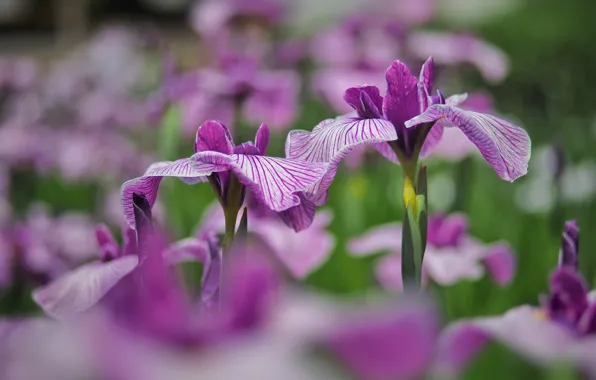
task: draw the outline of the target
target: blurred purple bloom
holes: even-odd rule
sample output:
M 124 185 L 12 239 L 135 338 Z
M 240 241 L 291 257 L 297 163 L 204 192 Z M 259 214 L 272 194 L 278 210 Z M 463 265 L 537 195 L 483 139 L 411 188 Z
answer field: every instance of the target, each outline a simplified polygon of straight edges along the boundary
M 38 78 L 38 69 L 36 64 L 33 60 L 22 58 L 16 58 L 18 59 L 2 57 L 0 60 L 0 91 L 20 91 L 25 90 L 32 86 Z
M 481 278 L 486 267 L 495 282 L 502 286 L 506 285 L 512 280 L 515 270 L 515 260 L 510 248 L 505 244 L 495 244 L 486 246 L 467 235 L 467 219 L 463 215 L 455 214 L 445 217 L 438 213 L 429 218 L 428 227 L 428 240 L 422 268 L 423 281 L 428 278 L 441 285 L 451 285 L 462 280 L 475 280 Z M 351 240 L 349 244 L 350 251 L 357 256 L 367 255 L 385 251 L 393 252 L 379 260 L 377 267 L 377 277 L 382 286 L 392 291 L 401 291 L 403 287 L 401 275 L 401 259 L 399 250 L 395 251 L 396 247 L 400 247 L 402 235 L 402 228 L 400 223 L 393 223 L 374 228 L 361 237 Z
M 341 319 L 337 326 L 333 329 L 328 343 L 335 354 L 341 359 L 344 364 L 362 379 L 407 379 L 416 378 L 425 374 L 432 362 L 435 354 L 439 330 L 438 320 L 435 310 L 427 305 L 421 304 L 410 304 L 405 306 L 389 308 L 383 313 L 371 314 L 365 317 L 361 312 L 360 318 L 353 321 Z
M 377 87 L 369 85 L 347 89 L 343 98 L 357 111 L 357 117 L 347 116 L 325 120 L 315 127 L 312 132 L 297 130 L 291 131 L 286 142 L 286 156 L 311 162 L 329 162 L 329 168 L 323 179 L 306 191 L 307 198 L 317 205 L 323 205 L 326 200 L 327 191 L 335 176 L 341 159 L 357 146 L 370 143 L 383 155 L 394 162 L 411 159 L 429 154 L 441 139 L 444 125 L 443 118 L 458 127 L 478 148 L 485 159 L 503 180 L 512 181 L 526 173 L 530 154 L 530 139 L 524 130 L 506 121 L 489 115 L 463 110 L 456 107 L 465 99 L 465 95 L 457 95 L 445 99 L 439 90 L 436 96 L 431 96 L 434 68 L 433 61 L 430 57 L 422 67 L 419 80 L 412 75 L 406 65 L 397 60 L 386 70 L 387 93 L 384 98 Z
M 285 5 L 283 0 L 253 0 L 249 1 L 241 0 L 210 0 L 197 2 L 192 11 L 190 17 L 191 25 L 196 32 L 207 38 L 213 38 L 219 33 L 224 33 L 233 27 L 235 22 L 239 23 L 246 22 L 251 20 L 258 24 L 263 23 L 267 25 L 274 25 L 280 22 L 283 18 L 285 14 Z
M 159 162 L 151 165 L 143 176 L 126 182 L 122 187 L 122 202 L 126 219 L 130 226 L 134 226 L 134 217 L 132 199 L 134 194 L 144 195 L 152 207 L 155 202 L 159 184 L 164 176 L 177 177 L 189 184 L 207 181 L 209 177 L 220 198 L 226 203 L 230 186 L 234 177 L 261 202 L 273 211 L 280 212 L 299 205 L 300 199 L 297 193 L 313 185 L 325 172 L 327 164 L 315 164 L 297 160 L 264 156 L 270 135 L 268 129 L 263 123 L 257 132 L 255 142 L 247 142 L 235 147 L 229 129 L 218 121 L 207 121 L 198 128 L 195 143 L 195 154 L 189 158 L 185 158 L 172 162 Z
M 335 239 L 326 229 L 333 215 L 327 210 L 317 213 L 311 226 L 298 233 L 288 228 L 278 216 L 267 209 L 261 213 L 253 207 L 249 209 L 250 220 L 248 224 L 248 231 L 255 234 L 278 258 L 295 278 L 304 278 L 323 264 L 332 252 L 335 245 Z M 221 208 L 214 204 L 206 211 L 199 229 L 196 235 L 200 238 L 208 232 L 223 232 L 225 220 Z
M 510 347 L 535 362 L 545 366 L 561 360 L 576 364 L 592 376 L 596 375 L 593 363 L 596 357 L 594 349 L 596 328 L 596 300 L 590 296 L 586 283 L 576 269 L 574 261 L 569 262 L 561 257 L 560 266 L 556 268 L 550 278 L 550 295 L 542 297 L 541 307 L 524 305 L 511 309 L 502 316 L 484 317 L 456 323 L 449 327 L 442 338 L 439 354 L 441 370 L 456 373 L 480 351 L 489 340 L 495 340 Z M 569 222 L 564 233 L 561 256 L 566 256 L 565 252 L 566 238 L 571 235 L 578 238 L 577 223 Z M 465 350 L 466 354 L 454 360 L 452 352 L 461 352 Z
M 438 32 L 419 31 L 409 35 L 407 41 L 407 47 L 408 51 L 421 60 L 432 55 L 438 65 L 454 65 L 464 63 L 470 63 L 479 69 L 481 73 L 488 81 L 495 82 L 501 81 L 506 75 L 509 68 L 509 64 L 507 56 L 499 49 L 493 45 L 468 34 L 458 34 Z
M 208 119 L 218 119 L 228 126 L 238 122 L 236 110 L 240 108 L 242 116 L 252 123 L 263 121 L 275 129 L 285 129 L 292 124 L 296 116 L 300 83 L 297 73 L 290 70 L 266 70 L 260 67 L 256 59 L 224 53 L 217 68 L 204 68 L 188 73 L 179 73 L 171 72 L 166 75 L 162 88 L 148 101 L 154 115 L 161 113 L 168 103 L 179 103 L 182 111 L 182 126 L 184 134 L 193 133 L 197 125 Z

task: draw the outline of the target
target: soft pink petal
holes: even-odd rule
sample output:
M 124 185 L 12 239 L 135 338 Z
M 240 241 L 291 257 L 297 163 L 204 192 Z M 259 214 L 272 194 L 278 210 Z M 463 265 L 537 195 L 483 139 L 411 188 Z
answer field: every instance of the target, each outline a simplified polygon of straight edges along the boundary
M 439 346 L 438 358 L 439 368 L 444 371 L 456 373 L 464 367 L 484 345 L 485 340 L 490 339 L 497 341 L 538 363 L 547 365 L 553 361 L 564 358 L 569 345 L 574 339 L 572 332 L 560 325 L 542 317 L 539 309 L 527 306 L 521 306 L 510 310 L 502 316 L 480 318 L 457 323 L 446 329 L 441 338 Z
M 204 262 L 208 249 L 207 244 L 205 241 L 194 238 L 186 238 L 171 245 L 163 254 L 164 259 L 166 263 L 173 264 L 196 261 Z
M 255 145 L 261 155 L 265 155 L 268 147 L 269 143 L 270 134 L 269 129 L 266 124 L 262 123 L 257 131 L 255 138 Z
M 206 177 L 215 171 L 219 171 L 215 165 L 198 163 L 188 159 L 180 159 L 173 162 L 168 161 L 152 164 L 142 176 L 128 181 L 123 184 L 121 190 L 121 198 L 126 220 L 130 227 L 134 229 L 134 213 L 132 199 L 133 193 L 141 194 L 145 196 L 152 207 L 156 201 L 159 184 L 164 176 L 176 177 L 189 184 L 207 181 Z
M 435 105 L 430 107 L 422 114 L 406 122 L 408 128 L 421 124 L 445 118 L 456 125 L 478 148 L 485 159 L 501 178 L 508 181 L 512 181 L 526 174 L 531 152 L 530 148 L 531 144 L 528 134 L 518 126 L 494 116 L 464 110 L 446 105 Z
M 433 151 L 431 152 L 433 157 L 438 157 L 445 160 L 455 162 L 459 161 L 464 158 L 477 151 L 476 147 L 466 136 L 462 131 L 457 128 L 443 128 L 443 135 L 440 141 Z M 451 125 L 451 123 L 444 119 L 440 119 L 437 123 L 445 122 Z
M 425 157 L 432 153 L 435 148 L 437 147 L 441 140 L 444 133 L 444 128 L 441 122 L 437 122 L 432 127 L 424 142 L 420 152 L 420 157 Z
M 299 278 L 303 278 L 320 266 L 326 261 L 332 252 L 335 245 L 335 239 L 330 233 L 314 225 L 298 233 L 288 228 L 278 220 L 269 218 L 267 219 L 254 219 L 249 223 L 250 229 L 256 232 L 269 246 L 276 254 L 289 270 L 294 277 Z M 316 213 L 315 220 L 321 218 L 326 219 L 325 212 Z
M 341 160 L 356 147 L 361 145 L 397 140 L 396 130 L 390 122 L 380 119 L 361 119 L 345 117 L 335 119 L 327 119 L 315 127 L 312 132 L 296 130 L 289 133 L 286 145 L 286 156 L 292 158 L 312 162 L 329 163 L 329 167 L 324 177 L 307 191 L 313 196 L 313 202 L 318 205 L 324 205 L 327 192 L 334 178 Z
M 377 280 L 381 284 L 383 288 L 390 291 L 399 292 L 403 291 L 403 284 L 401 268 L 401 255 L 397 254 L 389 254 L 379 260 L 375 270 Z
M 484 264 L 497 284 L 504 286 L 510 283 L 515 273 L 516 262 L 515 257 L 509 245 L 505 244 L 496 244 L 488 248 L 486 255 L 484 258 Z
M 348 246 L 349 252 L 357 256 L 362 256 L 387 251 L 401 251 L 402 233 L 402 227 L 401 223 L 390 223 L 370 229 L 361 236 L 350 240 Z
M 138 264 L 138 257 L 134 255 L 127 255 L 106 263 L 96 262 L 84 265 L 61 277 L 46 286 L 36 289 L 33 293 L 33 299 L 47 314 L 59 319 L 87 310 L 94 305 L 114 286 L 125 276 L 131 272 Z
M 423 265 L 428 276 L 435 282 L 442 285 L 452 285 L 461 280 L 477 280 L 485 273 L 479 256 L 481 248 L 475 247 L 468 247 L 461 245 L 457 247 L 441 248 L 435 248 L 431 246 L 427 246 L 425 253 Z
M 314 163 L 291 159 L 287 159 L 263 156 L 236 154 L 227 156 L 216 152 L 203 152 L 194 155 L 193 159 L 206 164 L 212 164 L 218 166 L 225 166 L 232 170 L 238 177 L 239 181 L 247 187 L 257 199 L 267 205 L 271 210 L 279 212 L 300 204 L 300 199 L 297 193 L 303 191 L 312 186 L 326 173 L 327 165 L 323 163 Z

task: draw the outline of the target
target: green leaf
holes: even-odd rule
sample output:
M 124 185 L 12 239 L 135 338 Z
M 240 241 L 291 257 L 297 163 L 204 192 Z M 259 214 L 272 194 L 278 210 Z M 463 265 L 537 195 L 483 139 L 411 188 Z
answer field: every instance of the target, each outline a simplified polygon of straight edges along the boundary
M 247 207 L 244 207 L 240 221 L 240 223 L 235 236 L 235 240 L 241 242 L 245 242 L 247 238 L 248 234 L 247 227 L 248 219 L 248 215 Z
M 420 231 L 416 222 L 414 212 L 411 205 L 409 205 L 406 210 L 403 226 L 402 245 L 402 281 L 403 279 L 404 289 L 413 284 L 416 290 L 420 286 L 422 255 L 422 249 Z
M 170 160 L 178 159 L 177 155 L 178 145 L 180 138 L 180 112 L 179 108 L 170 106 L 166 112 L 162 120 L 162 125 L 160 126 L 158 140 L 158 151 L 161 159 Z

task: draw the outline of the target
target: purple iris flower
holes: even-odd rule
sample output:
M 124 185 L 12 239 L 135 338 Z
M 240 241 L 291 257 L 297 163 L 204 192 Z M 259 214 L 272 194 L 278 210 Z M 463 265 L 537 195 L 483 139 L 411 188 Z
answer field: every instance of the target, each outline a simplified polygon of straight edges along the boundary
M 377 87 L 369 85 L 349 88 L 344 95 L 344 100 L 356 110 L 357 116 L 342 116 L 336 119 L 328 119 L 317 125 L 312 132 L 297 130 L 290 132 L 286 144 L 286 157 L 313 162 L 329 162 L 329 168 L 325 176 L 306 192 L 306 197 L 317 205 L 323 205 L 326 200 L 327 191 L 334 178 L 341 160 L 355 147 L 365 144 L 371 144 L 385 157 L 404 166 L 404 176 L 412 182 L 416 176 L 415 169 L 418 157 L 428 155 L 440 140 L 444 127 L 458 127 L 478 149 L 488 163 L 503 180 L 512 181 L 526 173 L 530 154 L 530 139 L 524 130 L 504 120 L 490 115 L 464 110 L 457 107 L 467 95 L 456 95 L 445 99 L 439 90 L 436 95 L 431 95 L 434 69 L 433 59 L 429 58 L 422 67 L 419 79 L 413 76 L 405 64 L 395 60 L 386 72 L 387 90 L 384 98 Z
M 501 316 L 484 317 L 456 323 L 448 328 L 442 339 L 440 357 L 445 363 L 441 364 L 444 370 L 457 372 L 480 351 L 489 340 L 495 340 L 510 347 L 534 362 L 546 366 L 559 361 L 566 361 L 580 367 L 592 376 L 596 375 L 596 369 L 594 365 L 596 341 L 596 292 L 589 293 L 586 283 L 576 269 L 577 257 L 577 248 L 570 248 L 568 239 L 576 241 L 579 234 L 576 221 L 566 223 L 561 252 L 560 265 L 555 269 L 550 278 L 550 294 L 543 297 L 540 307 L 524 305 L 513 308 Z
M 485 245 L 468 235 L 468 220 L 463 214 L 453 214 L 446 216 L 439 214 L 434 214 L 429 219 L 428 225 L 427 246 L 422 266 L 422 282 L 426 283 L 429 279 L 443 286 L 452 285 L 459 281 L 466 280 L 476 280 L 482 277 L 486 269 L 497 284 L 505 286 L 512 280 L 515 270 L 515 258 L 508 244 L 500 243 Z M 391 223 L 373 228 L 360 237 L 353 239 L 349 242 L 349 248 L 353 255 L 358 256 L 370 255 L 380 252 L 393 252 L 379 259 L 376 270 L 377 278 L 380 284 L 386 289 L 394 291 L 402 291 L 403 287 L 401 267 L 401 251 L 395 247 L 400 247 L 402 236 L 402 225 L 398 223 Z
M 299 160 L 264 156 L 269 141 L 269 130 L 263 123 L 257 132 L 255 142 L 247 142 L 235 147 L 229 129 L 218 121 L 207 121 L 200 126 L 196 134 L 195 147 L 195 154 L 189 158 L 185 158 L 172 162 L 159 162 L 150 166 L 143 176 L 124 183 L 122 187 L 122 201 L 126 219 L 131 227 L 134 226 L 133 194 L 144 195 L 152 207 L 156 199 L 159 184 L 164 176 L 177 177 L 189 184 L 210 181 L 223 207 L 235 209 L 236 214 L 244 201 L 244 194 L 247 189 L 260 202 L 273 211 L 280 212 L 299 205 L 301 200 L 298 194 L 316 183 L 325 173 L 328 164 L 320 163 L 311 163 Z

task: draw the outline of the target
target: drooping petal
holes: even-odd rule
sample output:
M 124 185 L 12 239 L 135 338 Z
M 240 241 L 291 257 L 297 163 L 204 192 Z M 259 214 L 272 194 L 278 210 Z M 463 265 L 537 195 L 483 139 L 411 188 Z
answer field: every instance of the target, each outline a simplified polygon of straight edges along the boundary
M 387 120 L 391 121 L 397 130 L 403 130 L 405 122 L 416 116 L 420 113 L 420 107 L 418 99 L 418 79 L 412 75 L 406 64 L 397 60 L 386 70 L 387 92 L 384 99 L 383 108 L 383 112 Z
M 489 248 L 483 260 L 485 265 L 495 282 L 500 285 L 504 286 L 510 283 L 515 273 L 516 262 L 515 257 L 510 247 L 506 244 L 495 244 Z
M 484 347 L 484 343 L 489 339 L 497 341 L 538 363 L 547 365 L 553 361 L 564 358 L 565 351 L 574 337 L 571 331 L 542 317 L 541 310 L 527 306 L 521 306 L 510 310 L 502 316 L 481 318 L 457 323 L 448 327 L 442 335 L 439 346 L 438 359 L 440 369 L 451 374 L 456 374 Z
M 362 85 L 364 86 L 352 87 L 346 90 L 344 95 L 344 99 L 353 109 L 357 111 L 358 115 L 363 118 L 382 118 L 382 110 L 383 98 L 380 94 L 379 90 L 376 86 L 366 85 Z
M 199 127 L 196 134 L 195 143 L 195 153 L 205 151 L 214 151 L 226 154 L 231 154 L 233 150 L 234 145 L 230 131 L 226 126 L 215 120 L 208 120 Z
M 304 193 L 299 193 L 300 200 L 300 204 L 283 211 L 278 214 L 281 220 L 289 227 L 293 229 L 297 232 L 299 232 L 309 227 L 312 223 L 315 216 L 316 206 L 314 203 L 307 199 Z
M 522 129 L 509 122 L 493 116 L 464 110 L 446 105 L 433 105 L 422 114 L 406 122 L 406 127 L 410 128 L 423 123 L 428 123 L 445 118 L 461 129 L 464 133 L 478 148 L 485 159 L 501 178 L 508 181 L 512 181 L 526 174 L 531 151 L 530 147 L 531 143 L 528 134 Z
M 270 135 L 269 129 L 266 124 L 262 123 L 257 131 L 255 139 L 255 145 L 259 151 L 261 155 L 265 155 L 269 143 L 269 139 Z
M 134 213 L 132 199 L 133 193 L 141 194 L 145 196 L 152 207 L 155 202 L 160 182 L 164 176 L 177 177 L 186 183 L 191 184 L 207 181 L 207 176 L 218 169 L 214 165 L 197 163 L 189 159 L 180 159 L 173 162 L 168 161 L 152 164 L 142 176 L 128 181 L 123 184 L 121 189 L 122 205 L 124 210 L 125 218 L 130 227 L 134 229 Z
M 348 245 L 350 253 L 351 253 L 357 256 L 362 256 L 387 251 L 391 251 L 396 252 L 401 250 L 402 234 L 402 227 L 401 223 L 390 223 L 370 229 L 361 236 L 350 240 Z
M 257 199 L 267 205 L 271 210 L 279 212 L 300 204 L 300 198 L 297 193 L 303 191 L 312 186 L 325 174 L 328 165 L 324 163 L 316 163 L 297 160 L 263 156 L 236 154 L 227 156 L 216 152 L 203 152 L 194 155 L 193 159 L 206 164 L 225 167 L 233 171 L 241 183 L 247 187 Z
M 324 177 L 314 186 L 309 188 L 307 192 L 313 195 L 312 201 L 317 205 L 321 205 L 325 203 L 327 191 L 334 178 L 341 160 L 354 148 L 361 145 L 378 143 L 396 140 L 397 134 L 392 124 L 386 120 L 378 119 L 362 119 L 347 117 L 342 117 L 335 119 L 327 119 L 319 124 L 310 132 L 296 130 L 291 131 L 286 142 L 286 157 L 311 162 L 320 162 L 329 163 L 328 169 Z
M 206 308 L 210 308 L 217 305 L 219 300 L 220 282 L 222 266 L 222 250 L 218 243 L 218 240 L 216 234 L 211 234 L 208 239 L 208 253 L 205 257 L 201 282 L 201 304 Z
M 67 317 L 86 310 L 93 306 L 115 285 L 138 265 L 138 257 L 133 255 L 127 255 L 106 263 L 96 262 L 84 265 L 68 273 L 49 284 L 34 291 L 33 296 L 34 301 L 49 315 L 59 319 Z
M 565 229 L 562 237 L 561 248 L 559 256 L 559 266 L 567 266 L 576 270 L 578 269 L 579 240 L 579 227 L 577 221 L 573 220 L 566 222 Z

